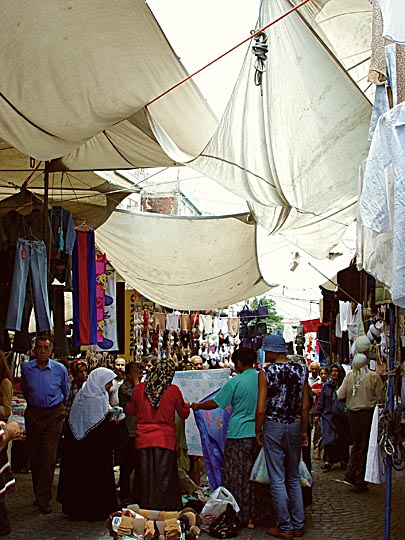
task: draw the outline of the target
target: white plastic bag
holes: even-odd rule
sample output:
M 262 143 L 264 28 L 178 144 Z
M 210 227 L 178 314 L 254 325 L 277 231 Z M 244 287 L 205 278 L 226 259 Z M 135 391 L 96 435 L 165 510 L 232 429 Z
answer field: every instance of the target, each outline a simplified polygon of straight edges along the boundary
M 307 466 L 306 465 L 301 456 L 300 462 L 299 465 L 299 473 L 302 487 L 311 487 L 312 485 L 312 477 L 308 470 Z
M 270 484 L 266 463 L 264 449 L 262 446 L 251 471 L 250 480 L 253 481 L 264 484 Z
M 228 503 L 230 503 L 236 512 L 241 511 L 234 497 L 229 490 L 222 486 L 219 486 L 212 494 L 205 504 L 200 514 L 200 517 L 202 521 L 200 528 L 203 530 L 208 530 L 210 524 L 225 511 Z

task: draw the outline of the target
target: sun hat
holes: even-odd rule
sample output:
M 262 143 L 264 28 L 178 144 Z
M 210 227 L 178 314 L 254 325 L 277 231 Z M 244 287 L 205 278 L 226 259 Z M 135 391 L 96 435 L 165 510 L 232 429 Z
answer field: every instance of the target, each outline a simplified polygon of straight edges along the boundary
M 368 361 L 368 359 L 366 355 L 362 353 L 356 353 L 353 358 L 352 365 L 352 369 L 355 370 L 359 370 L 367 365 Z
M 262 343 L 262 347 L 261 347 L 263 351 L 281 353 L 286 353 L 286 344 L 284 339 L 281 335 L 277 334 L 265 335 Z

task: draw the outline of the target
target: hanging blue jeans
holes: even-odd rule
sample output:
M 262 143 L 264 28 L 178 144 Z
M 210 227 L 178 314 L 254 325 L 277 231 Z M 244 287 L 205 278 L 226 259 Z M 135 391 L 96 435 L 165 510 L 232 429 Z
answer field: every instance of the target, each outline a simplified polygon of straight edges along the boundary
M 304 510 L 301 483 L 299 473 L 299 465 L 301 453 L 301 423 L 284 423 L 270 420 L 266 420 L 264 427 L 264 448 L 266 459 L 266 463 L 270 480 L 270 489 L 274 506 L 277 516 L 279 530 L 286 531 L 298 530 L 304 528 Z
M 17 244 L 9 304 L 6 322 L 6 328 L 12 330 L 21 330 L 21 323 L 25 301 L 27 281 L 29 270 L 31 276 L 36 326 L 37 331 L 42 332 L 47 331 L 51 329 L 47 279 L 48 279 L 46 246 L 43 241 L 34 241 L 18 238 Z

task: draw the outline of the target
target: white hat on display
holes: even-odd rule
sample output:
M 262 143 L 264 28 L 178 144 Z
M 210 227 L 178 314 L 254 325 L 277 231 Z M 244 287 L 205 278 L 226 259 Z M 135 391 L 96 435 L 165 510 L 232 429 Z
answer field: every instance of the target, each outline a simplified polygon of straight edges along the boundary
M 363 353 L 356 353 L 353 358 L 352 365 L 352 369 L 356 369 L 359 370 L 367 365 L 368 361 L 368 360 L 367 356 Z

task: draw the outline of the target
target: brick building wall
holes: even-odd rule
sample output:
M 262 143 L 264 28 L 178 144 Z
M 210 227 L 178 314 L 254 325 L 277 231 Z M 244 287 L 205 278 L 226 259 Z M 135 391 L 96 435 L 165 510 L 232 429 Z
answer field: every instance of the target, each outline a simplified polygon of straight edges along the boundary
M 175 213 L 175 201 L 174 197 L 153 198 L 149 197 L 141 198 L 141 207 L 144 212 L 157 213 L 157 214 L 174 215 Z

